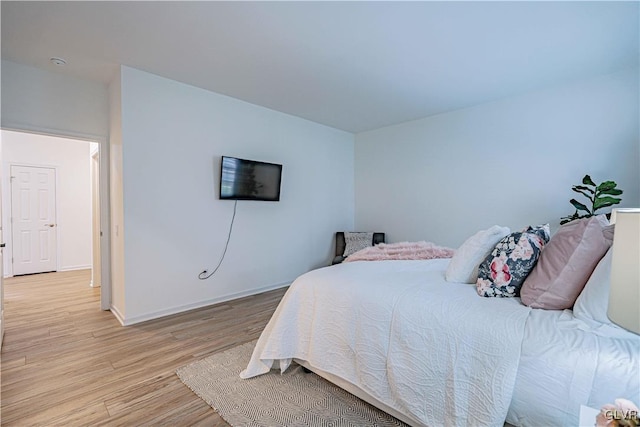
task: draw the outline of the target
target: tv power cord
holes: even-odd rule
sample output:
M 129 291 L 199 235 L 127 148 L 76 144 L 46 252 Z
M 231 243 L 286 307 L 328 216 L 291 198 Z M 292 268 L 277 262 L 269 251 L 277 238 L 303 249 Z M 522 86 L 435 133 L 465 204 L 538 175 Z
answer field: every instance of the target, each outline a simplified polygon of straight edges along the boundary
M 209 278 L 215 274 L 221 265 L 223 261 L 226 254 L 230 239 L 232 231 L 236 213 L 237 204 L 238 200 L 235 200 L 232 219 L 230 225 L 226 243 L 221 257 L 217 265 L 214 270 L 210 274 L 206 269 L 201 272 L 197 277 L 201 280 L 205 280 Z

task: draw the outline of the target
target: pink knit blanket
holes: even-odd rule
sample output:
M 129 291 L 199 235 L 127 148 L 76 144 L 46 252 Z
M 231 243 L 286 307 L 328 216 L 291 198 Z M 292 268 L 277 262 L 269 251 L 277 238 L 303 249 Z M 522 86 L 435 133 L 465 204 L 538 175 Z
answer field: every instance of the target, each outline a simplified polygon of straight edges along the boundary
M 436 245 L 430 242 L 421 241 L 419 242 L 403 242 L 387 244 L 381 243 L 374 246 L 363 249 L 347 257 L 344 262 L 359 261 L 401 260 L 422 260 L 438 258 L 452 258 L 454 251 L 453 249 Z

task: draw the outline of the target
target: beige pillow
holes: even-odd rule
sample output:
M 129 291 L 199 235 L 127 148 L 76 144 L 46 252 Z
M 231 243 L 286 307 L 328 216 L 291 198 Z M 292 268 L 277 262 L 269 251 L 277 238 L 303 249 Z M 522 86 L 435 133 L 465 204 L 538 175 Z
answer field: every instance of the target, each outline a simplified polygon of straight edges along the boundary
M 369 247 L 373 245 L 373 232 L 344 232 L 345 240 L 345 249 L 343 255 L 345 258 L 361 250 Z
M 551 239 L 542 252 L 537 264 L 525 281 L 521 290 L 521 299 L 524 304 L 533 308 L 552 309 L 557 310 L 571 308 L 597 265 L 612 244 L 612 226 L 608 226 L 602 217 L 591 217 L 573 221 L 562 226 Z

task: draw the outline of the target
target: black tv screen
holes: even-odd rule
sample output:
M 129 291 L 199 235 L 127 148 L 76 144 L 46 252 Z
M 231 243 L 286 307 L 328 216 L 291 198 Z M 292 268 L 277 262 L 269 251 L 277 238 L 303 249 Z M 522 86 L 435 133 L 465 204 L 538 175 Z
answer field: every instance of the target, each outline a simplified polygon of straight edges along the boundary
M 280 197 L 280 190 L 282 165 L 262 162 L 231 157 L 222 156 L 221 165 L 220 190 L 220 199 L 245 200 L 279 201 Z

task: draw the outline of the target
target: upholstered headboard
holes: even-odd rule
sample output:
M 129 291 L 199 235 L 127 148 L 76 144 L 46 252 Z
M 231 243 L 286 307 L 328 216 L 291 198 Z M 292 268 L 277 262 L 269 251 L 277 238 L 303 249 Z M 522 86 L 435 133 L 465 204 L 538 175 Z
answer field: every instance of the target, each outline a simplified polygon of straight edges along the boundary
M 336 232 L 335 256 L 331 264 L 336 264 L 341 263 L 344 259 L 343 255 L 346 247 L 345 238 L 344 232 Z M 381 243 L 385 243 L 385 233 L 379 232 L 373 232 L 372 246 Z

